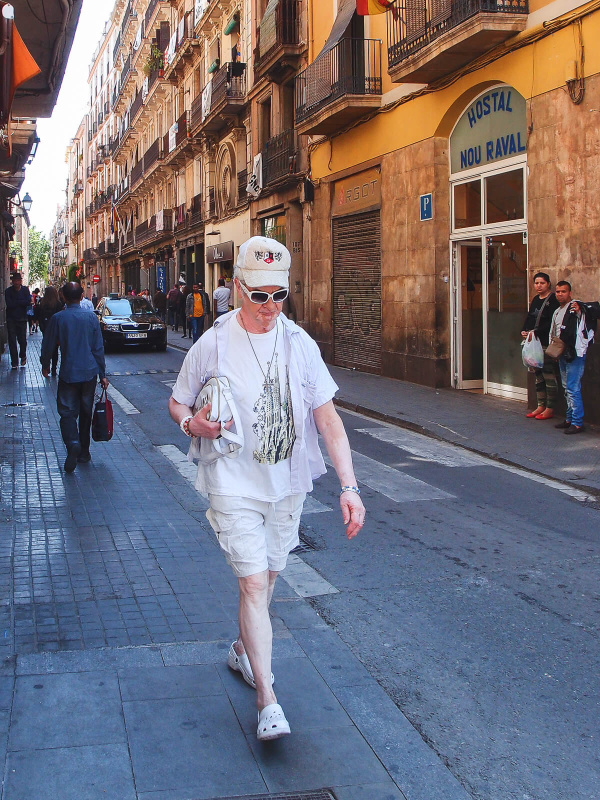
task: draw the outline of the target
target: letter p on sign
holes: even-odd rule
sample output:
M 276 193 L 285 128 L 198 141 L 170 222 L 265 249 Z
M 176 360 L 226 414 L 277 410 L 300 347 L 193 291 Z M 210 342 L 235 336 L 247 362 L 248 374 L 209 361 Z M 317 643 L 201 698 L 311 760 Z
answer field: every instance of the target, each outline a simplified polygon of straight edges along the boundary
M 420 220 L 422 221 L 431 220 L 433 216 L 433 212 L 432 193 L 428 193 L 420 196 Z

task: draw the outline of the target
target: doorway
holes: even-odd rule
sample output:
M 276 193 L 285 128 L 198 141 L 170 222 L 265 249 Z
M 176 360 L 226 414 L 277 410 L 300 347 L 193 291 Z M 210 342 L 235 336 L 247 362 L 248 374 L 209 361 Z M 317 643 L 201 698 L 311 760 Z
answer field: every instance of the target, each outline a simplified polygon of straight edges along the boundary
M 457 388 L 482 390 L 488 393 L 525 400 L 527 395 L 527 372 L 521 361 L 520 333 L 527 306 L 527 253 L 526 234 L 521 232 L 506 232 L 456 241 L 452 243 L 454 324 L 453 339 L 454 383 Z

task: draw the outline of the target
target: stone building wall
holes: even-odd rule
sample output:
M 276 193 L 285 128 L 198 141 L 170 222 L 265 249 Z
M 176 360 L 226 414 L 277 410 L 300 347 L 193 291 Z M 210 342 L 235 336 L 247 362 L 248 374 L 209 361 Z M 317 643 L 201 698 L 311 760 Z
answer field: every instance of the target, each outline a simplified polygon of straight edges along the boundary
M 539 270 L 548 272 L 553 283 L 563 278 L 573 284 L 573 295 L 583 300 L 600 300 L 600 126 L 597 121 L 600 104 L 600 75 L 595 75 L 586 79 L 585 97 L 581 105 L 574 105 L 565 90 L 559 89 L 536 97 L 529 104 L 529 117 L 533 127 L 528 144 L 528 266 L 530 278 Z M 582 388 L 587 421 L 600 423 L 600 344 L 596 343 L 589 348 Z
M 448 385 L 450 377 L 449 307 L 450 303 L 449 262 L 449 199 L 447 140 L 431 138 L 386 155 L 382 160 L 382 298 L 384 375 L 431 386 Z M 433 220 L 421 221 L 419 197 L 426 191 L 433 191 Z

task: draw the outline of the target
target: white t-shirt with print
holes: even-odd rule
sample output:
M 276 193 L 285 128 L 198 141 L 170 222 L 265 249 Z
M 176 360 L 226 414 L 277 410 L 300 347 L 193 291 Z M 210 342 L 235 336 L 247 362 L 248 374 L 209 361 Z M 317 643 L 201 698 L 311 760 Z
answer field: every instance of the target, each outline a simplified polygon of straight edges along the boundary
M 223 457 L 211 464 L 199 463 L 195 488 L 202 493 L 242 496 L 273 502 L 290 494 L 311 491 L 313 478 L 324 473 L 325 469 L 320 452 L 312 412 L 333 398 L 337 388 L 313 340 L 281 315 L 277 322 L 278 332 L 250 336 L 256 357 L 234 311 L 222 324 L 227 326 L 226 346 L 219 349 L 218 374 L 229 379 L 244 431 L 244 451 L 236 458 Z M 214 326 L 188 351 L 172 393 L 174 401 L 193 408 L 206 376 L 203 365 L 208 357 L 204 347 L 211 351 L 215 346 L 215 330 Z M 295 355 L 295 368 L 301 372 L 291 375 L 291 401 L 288 392 L 286 350 L 289 345 Z M 276 357 L 269 373 L 270 380 L 267 386 L 257 360 L 266 373 L 275 345 L 275 334 L 277 338 Z M 291 444 L 297 436 L 302 436 L 303 442 L 296 441 L 293 455 Z M 304 427 L 293 429 L 293 418 Z M 280 405 L 276 407 L 278 381 Z M 291 402 L 294 416 L 287 413 Z M 295 329 L 290 337 L 289 327 Z

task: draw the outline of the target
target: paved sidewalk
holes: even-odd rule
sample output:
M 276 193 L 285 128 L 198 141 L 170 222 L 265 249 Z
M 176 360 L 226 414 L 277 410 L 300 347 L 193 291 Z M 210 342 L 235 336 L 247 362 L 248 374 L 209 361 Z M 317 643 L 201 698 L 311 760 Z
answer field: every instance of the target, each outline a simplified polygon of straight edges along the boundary
M 290 738 L 262 746 L 257 743 L 253 690 L 226 667 L 226 653 L 236 633 L 237 589 L 204 516 L 205 502 L 128 416 L 115 406 L 115 432 L 112 442 L 92 445 L 92 461 L 68 476 L 61 470 L 65 455 L 55 409 L 56 380 L 44 381 L 39 368 L 39 335 L 29 338 L 28 367 L 11 373 L 6 354 L 0 362 L 0 457 L 0 606 L 4 635 L 0 640 L 0 759 L 4 759 L 2 800 L 193 800 L 333 789 L 337 800 L 466 800 L 470 797 L 334 631 L 282 580 L 278 584 L 274 605 L 274 668 L 279 696 L 294 729 Z M 174 427 L 172 441 L 182 444 Z
M 352 370 L 330 367 L 331 371 L 340 388 L 336 400 L 340 406 L 365 413 L 398 425 L 422 432 L 541 474 L 600 492 L 600 430 L 589 426 L 586 432 L 575 437 L 567 436 L 554 428 L 555 421 L 527 420 L 525 403 L 470 392 L 447 389 L 434 389 Z M 169 344 L 183 350 L 190 349 L 191 340 L 169 330 Z

